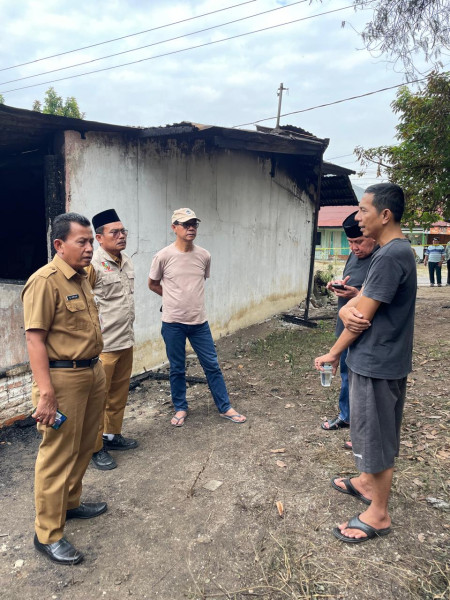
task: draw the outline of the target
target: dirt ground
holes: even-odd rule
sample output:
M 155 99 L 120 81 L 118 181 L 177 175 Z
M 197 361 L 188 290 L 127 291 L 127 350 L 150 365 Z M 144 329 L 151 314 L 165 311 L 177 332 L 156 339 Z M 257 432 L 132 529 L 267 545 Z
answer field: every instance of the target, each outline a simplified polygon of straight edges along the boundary
M 87 556 L 83 563 L 73 567 L 57 566 L 33 549 L 33 468 L 39 440 L 34 427 L 0 430 L 0 598 L 9 600 L 60 599 L 83 600 L 129 598 L 171 600 L 218 598 L 242 599 L 420 599 L 433 600 L 449 598 L 449 493 L 450 287 L 430 288 L 422 284 L 418 291 L 414 371 L 410 376 L 401 450 L 390 505 L 394 531 L 387 537 L 354 546 L 341 544 L 330 534 L 334 525 L 364 510 L 363 504 L 330 488 L 331 476 L 355 473 L 351 453 L 343 449 L 346 431 L 323 432 L 320 421 L 337 416 L 338 377 L 328 389 L 320 387 L 318 374 L 311 368 L 313 357 L 327 350 L 333 340 L 335 306 L 313 310 L 310 317 L 318 318 L 316 330 L 291 324 L 277 317 L 217 341 L 219 356 L 234 406 L 249 417 L 245 425 L 237 425 L 219 418 L 206 385 L 198 384 L 189 387 L 190 414 L 183 428 L 169 426 L 171 407 L 168 381 L 147 380 L 131 393 L 123 432 L 140 440 L 138 450 L 114 454 L 119 468 L 106 473 L 89 468 L 84 480 L 83 500 L 108 500 L 108 512 L 95 520 L 67 522 L 66 537 Z M 188 359 L 188 375 L 203 375 L 194 356 Z M 284 505 L 284 518 L 279 517 L 276 501 Z

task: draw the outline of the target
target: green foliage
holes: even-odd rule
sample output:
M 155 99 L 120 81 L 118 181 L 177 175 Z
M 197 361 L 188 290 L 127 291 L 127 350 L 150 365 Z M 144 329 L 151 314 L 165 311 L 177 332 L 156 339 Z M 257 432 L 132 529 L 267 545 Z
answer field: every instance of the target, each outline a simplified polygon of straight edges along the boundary
M 83 119 L 86 114 L 81 112 L 75 97 L 67 97 L 64 103 L 62 96 L 58 95 L 53 87 L 51 87 L 46 91 L 43 104 L 39 100 L 35 100 L 32 107 L 34 111 L 41 112 L 45 114 L 50 114 L 74 118 Z
M 4 104 L 4 97 L 1 93 L 0 96 L 0 104 Z
M 428 77 L 426 87 L 414 94 L 405 86 L 399 89 L 396 100 L 391 104 L 394 112 L 399 115 L 399 123 L 396 127 L 399 144 L 392 146 L 384 146 L 366 149 L 357 146 L 355 153 L 364 168 L 373 163 L 377 164 L 378 170 L 377 175 L 382 176 L 404 188 L 407 204 L 404 216 L 404 223 L 412 228 L 416 222 L 425 227 L 441 219 L 450 220 L 450 73 L 441 74 L 433 73 Z
M 383 56 L 394 64 L 397 70 L 402 69 L 411 80 L 420 72 L 416 62 L 424 60 L 432 64 L 434 69 L 442 68 L 440 57 L 444 49 L 450 48 L 450 13 L 447 0 L 353 0 L 355 10 L 373 11 L 360 35 L 367 50 L 377 56 Z

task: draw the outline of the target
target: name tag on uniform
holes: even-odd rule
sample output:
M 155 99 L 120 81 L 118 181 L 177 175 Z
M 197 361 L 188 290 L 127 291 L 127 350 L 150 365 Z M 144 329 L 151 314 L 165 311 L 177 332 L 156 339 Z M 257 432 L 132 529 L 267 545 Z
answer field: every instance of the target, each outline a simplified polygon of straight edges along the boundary
M 73 295 L 67 296 L 66 298 L 68 301 L 78 299 L 79 297 L 78 293 Z

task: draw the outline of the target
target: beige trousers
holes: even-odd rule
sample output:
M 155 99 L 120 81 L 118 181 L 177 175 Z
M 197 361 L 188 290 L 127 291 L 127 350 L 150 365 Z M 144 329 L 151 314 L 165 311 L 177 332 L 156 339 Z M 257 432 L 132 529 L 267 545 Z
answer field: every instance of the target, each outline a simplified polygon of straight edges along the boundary
M 104 411 L 104 418 L 100 423 L 94 452 L 98 452 L 103 447 L 102 433 L 115 434 L 121 434 L 123 419 L 128 396 L 133 359 L 133 347 L 122 350 L 102 353 L 100 356 L 104 369 L 106 377 L 106 381 Z
M 93 368 L 73 369 L 50 369 L 51 380 L 55 390 L 59 410 L 68 417 L 58 430 L 38 423 L 37 427 L 42 436 L 35 467 L 35 493 L 36 515 L 35 526 L 38 539 L 43 545 L 57 542 L 63 535 L 67 509 L 77 508 L 80 504 L 83 477 L 92 455 L 104 402 L 105 376 L 102 365 L 99 361 Z M 32 395 L 33 404 L 36 408 L 39 399 L 39 392 L 37 385 L 33 382 Z

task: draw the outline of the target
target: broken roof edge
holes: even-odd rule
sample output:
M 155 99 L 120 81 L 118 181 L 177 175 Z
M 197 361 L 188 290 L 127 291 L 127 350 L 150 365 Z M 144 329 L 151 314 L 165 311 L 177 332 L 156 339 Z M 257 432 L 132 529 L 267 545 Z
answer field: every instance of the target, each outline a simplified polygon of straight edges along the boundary
M 319 138 L 303 130 L 295 131 L 287 129 L 273 129 L 265 127 L 256 126 L 256 130 L 242 129 L 234 127 L 228 127 L 217 125 L 209 125 L 186 121 L 164 126 L 144 128 L 139 137 L 166 136 L 191 133 L 212 130 L 216 130 L 240 133 L 244 135 L 261 136 L 272 136 L 276 138 L 281 138 L 286 140 L 311 143 L 321 145 L 326 149 L 329 144 L 329 138 Z
M 32 126 L 33 121 L 47 125 L 51 128 L 66 130 L 99 131 L 132 131 L 136 132 L 142 130 L 144 127 L 118 125 L 64 116 L 48 114 L 32 110 L 13 107 L 4 104 L 0 104 L 0 116 L 2 112 L 12 117 L 21 118 L 28 124 Z

